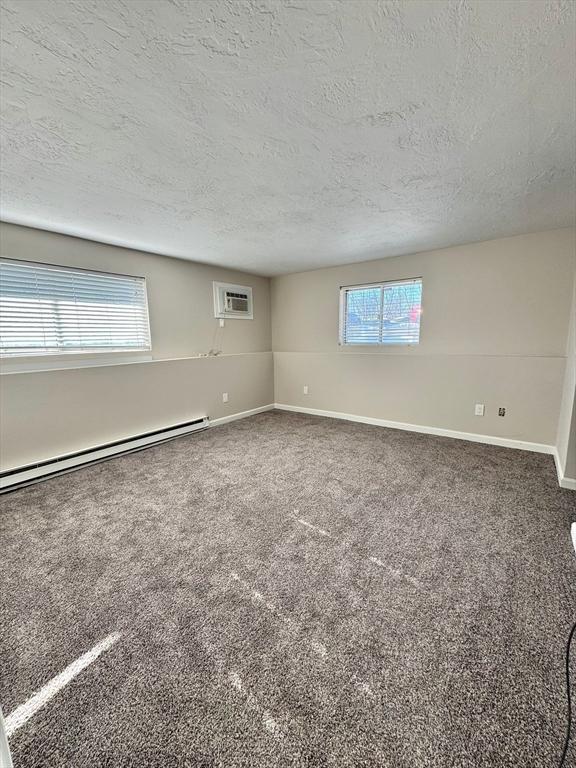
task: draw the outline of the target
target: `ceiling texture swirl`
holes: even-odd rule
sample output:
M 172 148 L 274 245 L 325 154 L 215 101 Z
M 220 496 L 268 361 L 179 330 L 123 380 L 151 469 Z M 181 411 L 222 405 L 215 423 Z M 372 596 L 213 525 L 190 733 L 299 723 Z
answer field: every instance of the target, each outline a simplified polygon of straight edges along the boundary
M 155 252 L 270 275 L 396 255 L 574 224 L 575 207 L 575 4 L 569 0 L 379 2 L 372 0 L 67 0 L 2 0 L 2 114 L 1 219 Z

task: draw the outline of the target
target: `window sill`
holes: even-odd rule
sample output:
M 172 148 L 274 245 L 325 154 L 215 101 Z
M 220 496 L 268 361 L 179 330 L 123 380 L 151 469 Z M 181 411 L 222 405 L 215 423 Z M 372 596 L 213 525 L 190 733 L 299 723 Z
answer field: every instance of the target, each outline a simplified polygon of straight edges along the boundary
M 132 352 L 125 350 L 114 352 L 68 353 L 44 355 L 16 356 L 8 356 L 0 358 L 0 375 L 13 373 L 34 372 L 50 370 L 78 369 L 79 368 L 105 366 L 137 362 L 145 362 L 154 360 L 151 351 L 141 352 Z
M 409 343 L 410 342 L 395 343 L 379 343 L 375 344 L 365 343 L 345 343 L 339 342 L 339 348 L 344 351 L 349 350 L 358 350 L 365 351 L 369 350 L 378 351 L 388 350 L 392 351 L 396 349 L 410 349 L 419 347 L 421 343 L 417 342 Z

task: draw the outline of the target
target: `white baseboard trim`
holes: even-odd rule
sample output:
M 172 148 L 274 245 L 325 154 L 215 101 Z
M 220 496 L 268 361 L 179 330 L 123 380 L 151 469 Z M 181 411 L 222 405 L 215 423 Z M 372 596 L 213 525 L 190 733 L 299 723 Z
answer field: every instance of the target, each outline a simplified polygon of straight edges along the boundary
M 563 488 L 574 490 L 576 490 L 576 479 L 565 477 L 563 470 L 561 466 L 560 458 L 556 446 L 553 452 L 559 485 Z
M 495 436 L 471 433 L 435 427 L 405 423 L 376 418 L 296 406 L 275 403 L 276 409 L 334 418 L 390 428 L 458 439 L 547 454 L 554 454 L 556 446 L 523 441 Z
M 254 415 L 260 413 L 272 410 L 276 407 L 273 403 L 245 411 L 214 419 L 210 419 L 210 427 L 217 426 Z

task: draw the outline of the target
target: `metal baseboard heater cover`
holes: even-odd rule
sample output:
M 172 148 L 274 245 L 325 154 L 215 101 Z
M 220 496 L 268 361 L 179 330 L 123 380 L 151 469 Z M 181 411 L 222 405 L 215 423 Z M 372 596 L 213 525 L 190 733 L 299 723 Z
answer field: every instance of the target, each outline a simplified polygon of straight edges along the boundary
M 45 479 L 128 453 L 140 450 L 196 431 L 205 429 L 210 426 L 209 417 L 202 417 L 197 419 L 97 446 L 51 459 L 8 470 L 0 473 L 0 493 L 6 492 L 39 480 Z

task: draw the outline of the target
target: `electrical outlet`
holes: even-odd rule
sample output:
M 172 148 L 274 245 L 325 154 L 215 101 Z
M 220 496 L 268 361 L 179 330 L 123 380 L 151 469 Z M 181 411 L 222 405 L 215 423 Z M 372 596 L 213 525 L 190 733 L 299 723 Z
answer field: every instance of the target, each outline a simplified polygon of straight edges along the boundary
M 303 393 L 304 395 L 308 395 L 309 394 L 309 390 L 308 385 L 304 385 L 303 388 Z
M 227 403 L 228 401 L 228 393 L 223 393 L 222 395 L 222 399 L 223 403 Z
M 223 328 L 225 325 L 225 321 L 222 317 L 219 321 L 219 327 Z
M 498 411 L 498 415 L 501 417 L 504 417 L 506 413 L 506 408 L 502 407 L 499 407 Z
M 478 416 L 484 416 L 485 409 L 485 405 L 483 404 L 475 404 L 475 415 Z

